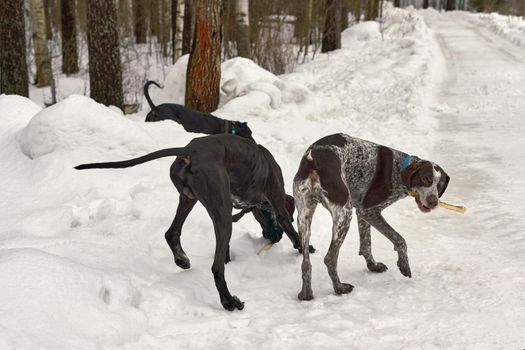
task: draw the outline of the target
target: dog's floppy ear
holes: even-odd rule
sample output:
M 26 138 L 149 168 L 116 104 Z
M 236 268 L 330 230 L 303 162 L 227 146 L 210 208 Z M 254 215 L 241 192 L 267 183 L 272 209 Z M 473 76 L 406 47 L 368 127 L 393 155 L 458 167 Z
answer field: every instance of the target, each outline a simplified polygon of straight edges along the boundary
M 378 146 L 377 155 L 377 163 L 374 175 L 363 201 L 364 208 L 369 208 L 379 204 L 387 199 L 391 195 L 393 186 L 392 185 L 393 154 L 390 148 L 383 146 Z
M 448 175 L 441 167 L 437 166 L 436 166 L 438 171 L 441 173 L 441 177 L 440 181 L 437 186 L 438 192 L 438 197 L 441 197 L 445 191 L 447 187 L 450 180 L 450 178 Z

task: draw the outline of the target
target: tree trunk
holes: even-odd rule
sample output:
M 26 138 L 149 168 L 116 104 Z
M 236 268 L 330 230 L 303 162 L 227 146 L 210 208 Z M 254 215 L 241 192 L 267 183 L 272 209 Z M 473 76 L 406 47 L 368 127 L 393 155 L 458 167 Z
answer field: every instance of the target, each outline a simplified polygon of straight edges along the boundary
M 172 34 L 173 64 L 182 54 L 182 38 L 184 18 L 184 0 L 172 0 Z
M 152 36 L 156 36 L 158 40 L 160 37 L 160 31 L 161 29 L 159 15 L 159 1 L 163 1 L 161 0 L 149 0 L 150 12 L 149 11 L 150 17 L 150 35 Z
M 43 0 L 44 2 L 45 21 L 46 29 L 46 40 L 52 40 L 52 28 L 51 21 L 52 23 L 51 1 L 49 0 Z
M 367 0 L 366 5 L 367 6 L 365 16 L 365 20 L 369 21 L 376 20 L 377 17 L 378 19 L 379 13 L 379 0 Z
M 251 58 L 251 50 L 249 30 L 249 0 L 236 0 L 236 17 L 237 27 L 236 36 L 237 52 L 238 56 L 242 57 Z
M 24 0 L 2 0 L 0 3 L 0 93 L 28 96 L 28 74 L 26 56 L 26 44 L 24 14 L 23 10 Z
M 123 109 L 122 73 L 117 25 L 117 17 L 115 5 L 114 1 L 102 0 L 89 0 L 87 15 L 89 66 L 90 85 L 91 97 L 98 102 L 107 105 L 113 105 Z
M 120 35 L 123 37 L 129 37 L 133 34 L 131 33 L 130 32 L 130 21 L 129 0 L 118 0 L 118 12 L 117 10 L 119 29 Z
M 335 50 L 341 48 L 341 0 L 327 0 L 326 3 L 325 20 L 322 43 L 321 52 L 327 52 Z
M 341 11 L 341 32 L 348 28 L 349 24 L 348 16 L 349 10 L 348 0 L 342 0 Z
M 425 9 L 427 9 L 429 6 L 429 1 L 427 0 L 423 0 L 422 8 Z
M 140 44 L 146 43 L 146 35 L 147 31 L 145 11 L 144 0 L 133 0 L 134 24 L 135 43 Z
M 51 64 L 46 37 L 46 28 L 44 6 L 43 0 L 31 0 L 31 12 L 32 32 L 32 36 L 35 55 L 36 75 L 36 84 L 40 87 L 49 86 L 51 82 Z
M 168 8 L 169 5 L 168 0 L 159 0 L 159 7 L 160 11 L 159 18 L 160 25 L 159 32 L 159 40 L 161 44 L 162 54 L 164 58 L 169 56 L 168 50 L 169 46 L 169 38 L 170 34 L 171 22 L 169 18 L 170 11 Z
M 394 7 L 400 7 L 400 0 L 394 0 Z
M 448 11 L 456 10 L 455 9 L 455 0 L 446 0 L 446 6 L 445 10 Z
M 66 74 L 73 74 L 79 72 L 78 62 L 77 43 L 76 36 L 77 32 L 76 28 L 75 7 L 74 0 L 61 0 L 61 22 L 62 44 L 62 71 Z
M 204 112 L 210 112 L 217 109 L 219 102 L 220 74 L 221 62 L 220 63 L 221 43 L 221 33 L 220 0 L 196 0 L 196 20 L 193 43 L 187 70 L 186 87 L 185 105 L 190 108 Z
M 182 55 L 188 54 L 191 50 L 192 28 L 192 7 L 191 0 L 182 0 L 185 2 L 184 7 L 184 19 L 183 23 L 182 46 Z

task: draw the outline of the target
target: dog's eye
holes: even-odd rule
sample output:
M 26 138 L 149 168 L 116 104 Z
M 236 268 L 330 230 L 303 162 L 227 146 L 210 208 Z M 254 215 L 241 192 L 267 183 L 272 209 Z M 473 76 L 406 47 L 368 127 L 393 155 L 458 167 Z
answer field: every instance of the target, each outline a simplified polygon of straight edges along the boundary
M 421 181 L 423 185 L 424 186 L 426 187 L 431 186 L 433 181 L 432 180 L 429 176 L 422 176 Z

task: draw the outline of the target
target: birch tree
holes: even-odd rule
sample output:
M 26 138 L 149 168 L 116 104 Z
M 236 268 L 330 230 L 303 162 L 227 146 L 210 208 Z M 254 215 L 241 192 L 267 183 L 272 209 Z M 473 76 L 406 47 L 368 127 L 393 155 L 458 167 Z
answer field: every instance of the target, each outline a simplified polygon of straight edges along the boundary
M 182 54 L 182 45 L 183 39 L 182 39 L 184 19 L 184 0 L 172 0 L 172 40 L 173 60 L 174 63 Z
M 37 86 L 41 87 L 50 85 L 52 76 L 50 56 L 48 51 L 46 29 L 46 19 L 43 0 L 31 0 L 31 12 L 32 34 L 33 43 L 35 55 L 36 71 L 36 82 Z
M 236 0 L 236 21 L 237 25 L 236 36 L 237 52 L 238 56 L 249 58 L 251 57 L 250 33 L 249 28 L 249 0 Z

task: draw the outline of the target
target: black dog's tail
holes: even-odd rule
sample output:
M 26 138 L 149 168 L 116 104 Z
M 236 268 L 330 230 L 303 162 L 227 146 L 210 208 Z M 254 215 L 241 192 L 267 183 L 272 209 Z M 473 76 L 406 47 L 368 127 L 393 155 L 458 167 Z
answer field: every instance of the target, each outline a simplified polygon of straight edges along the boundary
M 144 91 L 144 95 L 152 111 L 156 109 L 156 107 L 153 103 L 149 95 L 148 89 L 149 91 L 149 86 L 153 84 L 160 88 L 161 88 L 161 84 L 160 86 L 157 82 L 149 80 L 149 81 L 146 82 L 143 89 Z
M 172 148 L 156 151 L 146 155 L 132 159 L 123 161 L 110 162 L 94 163 L 82 164 L 75 167 L 75 169 L 80 170 L 86 169 L 113 168 L 123 168 L 132 167 L 136 165 L 160 158 L 172 156 L 188 156 L 189 152 L 183 147 L 181 148 Z

